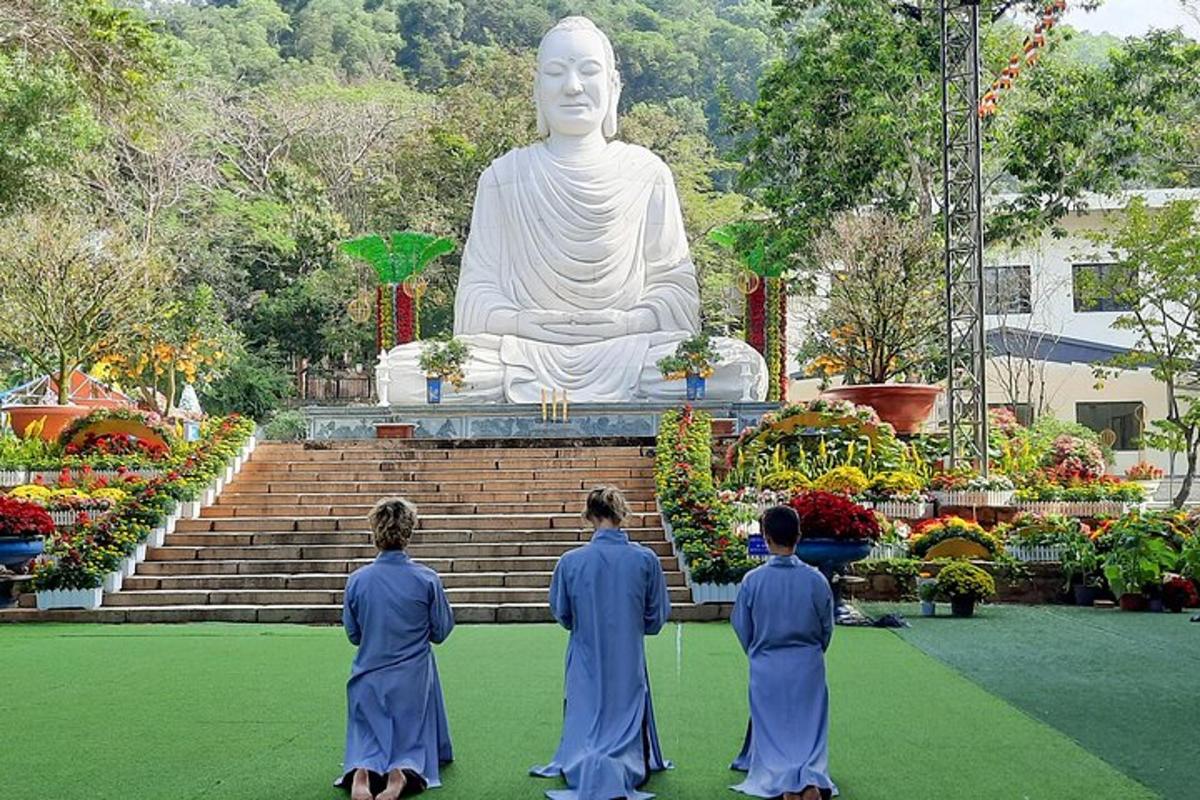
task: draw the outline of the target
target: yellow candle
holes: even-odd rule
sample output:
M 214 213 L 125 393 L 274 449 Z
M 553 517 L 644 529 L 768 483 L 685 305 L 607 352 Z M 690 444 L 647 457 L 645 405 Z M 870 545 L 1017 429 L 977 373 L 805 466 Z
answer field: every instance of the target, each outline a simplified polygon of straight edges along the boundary
M 567 391 L 564 387 L 562 395 L 563 410 L 562 417 L 563 422 L 566 422 L 568 418 L 568 406 Z
M 547 421 L 547 397 L 545 388 L 541 388 L 541 417 L 543 423 Z

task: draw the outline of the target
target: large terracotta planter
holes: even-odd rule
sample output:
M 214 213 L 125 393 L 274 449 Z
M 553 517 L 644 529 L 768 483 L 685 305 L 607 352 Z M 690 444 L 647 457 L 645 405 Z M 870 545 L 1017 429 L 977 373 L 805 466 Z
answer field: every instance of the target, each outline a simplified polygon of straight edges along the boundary
M 22 438 L 28 426 L 40 419 L 46 419 L 40 437 L 47 441 L 56 441 L 63 430 L 75 419 L 86 416 L 95 409 L 82 405 L 28 405 L 16 406 L 4 406 L 3 411 L 9 414 L 12 427 L 15 433 Z
M 824 391 L 822 396 L 848 401 L 873 408 L 882 421 L 890 423 L 898 433 L 907 434 L 919 433 L 923 425 L 931 416 L 937 396 L 943 391 L 939 386 L 923 384 L 862 384 L 837 387 Z

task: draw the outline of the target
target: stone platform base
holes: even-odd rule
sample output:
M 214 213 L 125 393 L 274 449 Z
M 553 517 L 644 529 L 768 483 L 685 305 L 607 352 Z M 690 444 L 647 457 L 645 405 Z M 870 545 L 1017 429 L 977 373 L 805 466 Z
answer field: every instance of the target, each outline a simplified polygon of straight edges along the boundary
M 374 439 L 377 435 L 377 425 L 414 424 L 413 438 L 442 440 L 649 439 L 656 436 L 662 414 L 680 407 L 682 403 L 571 404 L 565 421 L 542 421 L 542 407 L 537 404 L 465 404 L 446 403 L 435 405 L 393 406 L 311 406 L 303 409 L 307 423 L 307 438 L 313 440 Z M 709 412 L 714 418 L 732 420 L 733 435 L 759 421 L 764 413 L 778 409 L 778 403 L 697 402 L 693 407 Z

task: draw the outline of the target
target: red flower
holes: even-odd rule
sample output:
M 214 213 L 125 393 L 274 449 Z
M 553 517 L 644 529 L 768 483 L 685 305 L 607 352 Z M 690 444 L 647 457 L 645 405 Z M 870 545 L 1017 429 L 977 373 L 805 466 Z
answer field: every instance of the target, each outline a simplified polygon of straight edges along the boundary
M 9 536 L 25 538 L 43 537 L 50 538 L 54 533 L 55 528 L 52 518 L 40 505 L 0 496 L 0 536 Z
M 881 534 L 878 518 L 873 512 L 841 495 L 824 492 L 806 492 L 794 496 L 788 504 L 800 515 L 801 536 L 806 539 L 825 538 L 852 540 L 877 539 Z

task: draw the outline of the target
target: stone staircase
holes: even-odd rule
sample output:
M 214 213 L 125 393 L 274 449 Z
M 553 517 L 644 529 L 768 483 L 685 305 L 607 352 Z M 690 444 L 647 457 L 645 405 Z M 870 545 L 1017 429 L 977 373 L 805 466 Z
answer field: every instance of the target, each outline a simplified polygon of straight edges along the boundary
M 215 504 L 195 520 L 181 520 L 162 548 L 153 548 L 119 593 L 106 595 L 101 610 L 77 614 L 104 621 L 151 622 L 216 621 L 338 623 L 346 576 L 375 557 L 365 514 L 380 496 L 403 495 L 418 504 L 421 523 L 408 548 L 413 557 L 440 572 L 458 622 L 550 621 L 546 594 L 557 557 L 589 540 L 590 534 L 579 514 L 588 489 L 601 482 L 621 486 L 635 512 L 625 525 L 632 537 L 657 552 L 666 572 L 676 619 L 714 619 L 719 607 L 694 605 L 655 510 L 652 451 L 649 447 L 585 445 L 467 448 L 431 443 L 376 440 L 331 443 L 327 449 L 312 449 L 300 444 L 264 444 Z

